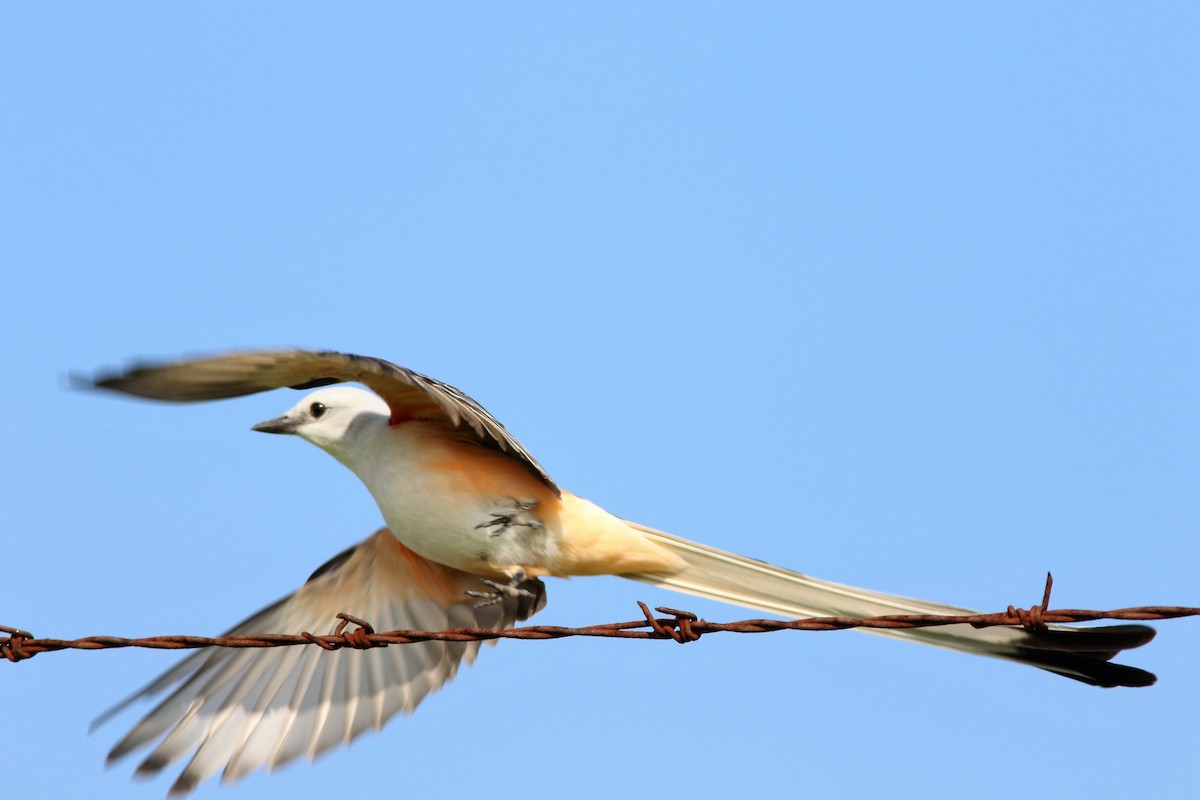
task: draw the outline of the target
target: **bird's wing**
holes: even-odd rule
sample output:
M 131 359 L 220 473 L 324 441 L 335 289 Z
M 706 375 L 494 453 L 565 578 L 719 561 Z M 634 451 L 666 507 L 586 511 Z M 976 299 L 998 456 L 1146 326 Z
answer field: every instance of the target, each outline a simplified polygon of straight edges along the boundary
M 210 648 L 197 652 L 99 718 L 95 724 L 102 723 L 137 700 L 174 689 L 110 750 L 109 763 L 161 739 L 136 771 L 151 776 L 190 754 L 190 759 L 170 791 L 182 795 L 222 768 L 224 780 L 235 780 L 261 766 L 269 770 L 304 755 L 309 758 L 336 745 L 347 743 L 368 729 L 377 729 L 396 712 L 408 712 L 454 676 L 461 661 L 473 662 L 480 643 L 439 641 L 359 650 L 347 648 L 330 652 L 312 645 L 268 648 Z M 444 630 L 468 627 L 505 629 L 537 612 L 545 603 L 544 585 L 533 579 L 522 585 L 537 599 L 506 597 L 502 602 L 481 607 L 463 592 L 484 589 L 480 578 L 424 559 L 402 546 L 385 528 L 320 567 L 302 588 L 236 626 L 230 633 L 331 633 L 340 611 L 369 621 L 378 630 Z
M 308 389 L 341 382 L 356 382 L 366 385 L 388 402 L 393 423 L 414 420 L 440 420 L 473 433 L 481 443 L 507 453 L 518 460 L 557 493 L 557 487 L 533 457 L 484 407 L 457 388 L 390 362 L 377 358 L 327 351 L 284 349 L 239 352 L 158 364 L 141 364 L 115 374 L 103 374 L 88 382 L 94 386 L 152 399 L 183 402 L 231 398 L 279 388 Z

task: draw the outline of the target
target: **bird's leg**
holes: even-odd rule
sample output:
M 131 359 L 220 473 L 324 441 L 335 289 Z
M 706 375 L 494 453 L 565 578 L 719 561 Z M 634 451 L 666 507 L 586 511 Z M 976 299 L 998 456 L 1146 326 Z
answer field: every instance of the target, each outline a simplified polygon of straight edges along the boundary
M 499 512 L 492 512 L 491 519 L 475 526 L 476 529 L 488 529 L 491 537 L 497 536 L 505 532 L 512 527 L 526 527 L 536 530 L 544 528 L 542 524 L 530 513 L 538 507 L 538 500 L 523 500 L 511 499 L 512 506 Z
M 474 607 L 481 608 L 497 604 L 510 597 L 518 600 L 525 599 L 533 601 L 537 600 L 538 595 L 520 586 L 529 578 L 524 569 L 518 568 L 511 576 L 508 582 L 504 583 L 480 578 L 481 582 L 490 587 L 492 591 L 465 591 L 466 595 L 481 599 Z

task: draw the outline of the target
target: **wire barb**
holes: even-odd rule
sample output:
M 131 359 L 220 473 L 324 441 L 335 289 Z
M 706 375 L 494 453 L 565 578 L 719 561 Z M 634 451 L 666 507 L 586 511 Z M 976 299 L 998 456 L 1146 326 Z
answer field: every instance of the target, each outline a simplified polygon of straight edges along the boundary
M 1026 609 L 1016 607 L 1009 605 L 1005 614 L 1012 618 L 1026 630 L 1031 632 L 1047 631 L 1048 626 L 1044 618 L 1044 612 L 1048 609 L 1053 583 L 1052 573 L 1048 572 L 1041 603 Z M 977 628 L 985 626 L 977 624 L 972 625 Z
M 655 607 L 656 612 L 673 615 L 675 620 L 660 620 L 654 617 L 645 603 L 638 601 L 639 606 L 645 616 L 647 623 L 658 636 L 664 638 L 670 638 L 681 644 L 698 640 L 702 634 L 694 629 L 692 623 L 703 622 L 693 613 L 665 607 Z
M 25 630 L 0 625 L 0 631 L 9 634 L 8 638 L 0 639 L 0 654 L 13 663 L 33 657 L 35 653 L 26 651 L 25 646 L 27 642 L 34 639 L 33 635 Z
M 13 662 L 29 659 L 38 653 L 71 649 L 94 650 L 133 647 L 160 649 L 190 649 L 214 646 L 221 647 L 254 648 L 314 644 L 330 651 L 349 646 L 358 649 L 433 641 L 467 642 L 500 639 L 544 640 L 580 636 L 628 639 L 673 640 L 682 644 L 714 632 L 759 633 L 786 630 L 822 631 L 858 628 L 877 629 L 906 629 L 961 624 L 985 627 L 1021 625 L 1031 630 L 1051 624 L 1112 620 L 1148 621 L 1200 616 L 1200 607 L 1168 606 L 1145 606 L 1106 611 L 1082 610 L 1046 610 L 1043 605 L 1021 610 L 1011 606 L 1003 613 L 954 616 L 922 615 L 895 615 L 866 618 L 818 617 L 793 620 L 753 619 L 727 623 L 708 622 L 687 611 L 661 607 L 655 610 L 674 619 L 655 618 L 645 603 L 638 602 L 645 619 L 577 628 L 553 626 L 529 626 L 511 629 L 464 628 L 441 631 L 400 630 L 378 633 L 368 622 L 346 613 L 338 614 L 339 623 L 331 635 L 319 636 L 306 632 L 299 634 L 244 634 L 215 637 L 181 636 L 158 636 L 133 639 L 109 636 L 95 636 L 72 640 L 38 639 L 24 630 L 1 626 L 0 655 Z M 349 624 L 358 626 L 346 633 Z
M 386 646 L 386 643 L 377 643 L 371 638 L 375 631 L 371 624 L 359 618 L 342 612 L 335 616 L 340 620 L 335 628 L 333 634 L 328 636 L 318 636 L 305 631 L 300 634 L 301 638 L 310 643 L 318 645 L 323 649 L 331 651 L 347 647 L 364 650 L 376 647 Z M 346 634 L 345 629 L 348 624 L 354 624 L 359 627 Z

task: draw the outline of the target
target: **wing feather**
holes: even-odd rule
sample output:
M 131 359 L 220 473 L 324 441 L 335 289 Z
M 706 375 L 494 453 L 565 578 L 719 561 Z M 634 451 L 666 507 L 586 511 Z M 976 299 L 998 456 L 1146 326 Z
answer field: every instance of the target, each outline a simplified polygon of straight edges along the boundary
M 381 396 L 389 405 L 393 422 L 412 420 L 439 420 L 471 433 L 479 442 L 514 457 L 555 492 L 558 488 L 529 452 L 479 402 L 452 386 L 383 359 L 337 352 L 296 349 L 244 351 L 165 363 L 143 363 L 117 373 L 105 373 L 79 383 L 151 399 L 186 402 L 231 398 L 281 388 L 307 389 L 342 382 L 360 382 Z
M 170 792 L 182 795 L 222 769 L 224 780 L 233 781 L 260 767 L 270 769 L 304 755 L 310 758 L 380 726 L 395 713 L 410 712 L 427 696 L 453 677 L 462 661 L 473 661 L 480 643 L 429 642 L 372 649 L 326 651 L 318 647 L 244 648 L 212 648 L 194 654 L 98 719 L 102 722 L 141 698 L 171 692 L 110 750 L 110 762 L 154 744 L 136 773 L 150 776 L 185 758 L 189 759 Z M 441 630 L 462 627 L 506 628 L 538 611 L 544 603 L 543 586 L 534 580 L 525 587 L 536 591 L 540 601 L 530 606 L 513 599 L 478 609 L 464 591 L 479 589 L 480 577 L 430 562 L 407 550 L 384 528 L 317 573 L 299 591 L 237 625 L 230 633 L 332 632 L 338 612 L 347 612 L 371 621 L 378 630 Z

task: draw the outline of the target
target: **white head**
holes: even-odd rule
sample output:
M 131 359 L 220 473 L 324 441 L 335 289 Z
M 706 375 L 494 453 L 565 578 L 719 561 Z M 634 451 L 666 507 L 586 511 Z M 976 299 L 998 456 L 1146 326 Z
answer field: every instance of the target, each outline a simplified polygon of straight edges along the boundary
M 348 465 L 348 457 L 356 451 L 355 442 L 362 436 L 368 436 L 381 426 L 386 426 L 390 417 L 389 407 L 382 398 L 371 392 L 351 387 L 337 386 L 316 391 L 306 396 L 282 416 L 256 424 L 252 429 L 260 432 L 297 435 L 321 448 Z

